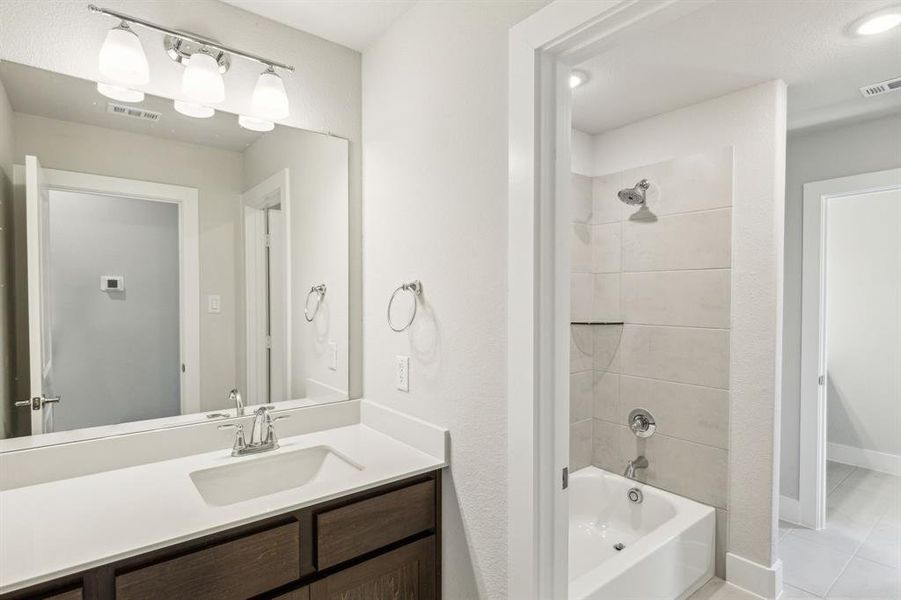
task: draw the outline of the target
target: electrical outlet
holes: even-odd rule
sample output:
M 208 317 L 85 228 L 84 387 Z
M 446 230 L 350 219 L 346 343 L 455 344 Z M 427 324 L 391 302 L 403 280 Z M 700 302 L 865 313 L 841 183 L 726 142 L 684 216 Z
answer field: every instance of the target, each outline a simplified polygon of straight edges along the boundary
M 336 342 L 328 342 L 328 368 L 331 370 L 336 371 L 338 367 L 338 347 Z
M 216 314 L 221 313 L 221 297 L 218 295 L 208 295 L 208 313 Z
M 409 356 L 396 355 L 396 363 L 395 384 L 397 389 L 405 392 L 409 392 Z

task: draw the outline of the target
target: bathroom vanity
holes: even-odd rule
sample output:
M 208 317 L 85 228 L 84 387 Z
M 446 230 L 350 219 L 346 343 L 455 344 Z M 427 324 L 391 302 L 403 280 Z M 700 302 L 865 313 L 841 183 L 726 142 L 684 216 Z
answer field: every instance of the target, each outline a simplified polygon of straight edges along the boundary
M 210 424 L 131 436 L 132 457 L 162 445 L 171 448 L 217 443 L 218 449 L 157 460 L 90 473 L 65 472 L 62 479 L 23 482 L 5 476 L 0 494 L 0 511 L 5 527 L 0 545 L 0 600 L 45 599 L 275 598 L 300 600 L 409 598 L 428 600 L 440 596 L 441 467 L 445 466 L 446 431 L 363 400 L 278 412 L 289 416 L 278 449 L 252 456 L 233 457 L 228 446 L 229 435 Z M 68 451 L 68 460 L 75 465 L 85 456 L 113 449 L 114 437 L 4 454 L 0 460 L 0 475 L 28 470 L 29 453 L 45 453 L 39 460 L 59 458 Z M 42 511 L 28 511 L 27 506 L 42 506 Z

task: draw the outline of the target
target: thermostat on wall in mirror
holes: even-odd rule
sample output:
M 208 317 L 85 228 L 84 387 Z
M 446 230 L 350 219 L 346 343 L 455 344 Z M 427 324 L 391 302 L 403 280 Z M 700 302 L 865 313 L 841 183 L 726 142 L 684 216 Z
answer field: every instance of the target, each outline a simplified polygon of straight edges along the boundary
M 100 288 L 102 291 L 113 292 L 119 292 L 124 291 L 124 276 L 101 276 L 101 281 Z

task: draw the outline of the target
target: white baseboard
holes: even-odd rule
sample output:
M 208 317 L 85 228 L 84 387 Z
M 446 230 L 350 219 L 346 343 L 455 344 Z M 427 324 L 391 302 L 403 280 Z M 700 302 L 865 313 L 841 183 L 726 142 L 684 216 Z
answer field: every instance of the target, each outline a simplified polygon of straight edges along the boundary
M 794 524 L 801 524 L 801 518 L 800 501 L 783 495 L 780 496 L 779 519 Z
M 836 443 L 827 443 L 827 454 L 828 460 L 853 466 L 860 467 L 901 477 L 901 455 L 887 453 L 859 448 Z
M 776 560 L 770 568 L 732 553 L 726 553 L 726 580 L 731 584 L 768 600 L 775 600 L 782 592 L 782 565 L 781 560 Z

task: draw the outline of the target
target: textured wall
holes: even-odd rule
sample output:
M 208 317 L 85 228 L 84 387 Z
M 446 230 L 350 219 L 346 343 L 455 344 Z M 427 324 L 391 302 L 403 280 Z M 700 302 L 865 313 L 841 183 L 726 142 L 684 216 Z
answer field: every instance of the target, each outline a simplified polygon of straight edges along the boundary
M 332 133 L 350 140 L 350 258 L 351 338 L 351 393 L 359 396 L 361 383 L 361 268 L 361 56 L 358 52 L 214 0 L 104 0 L 103 6 L 165 25 L 208 36 L 234 47 L 295 65 L 296 72 L 284 78 L 293 114 L 282 122 L 296 127 Z M 98 80 L 97 55 L 107 30 L 116 25 L 115 20 L 89 13 L 84 2 L 64 0 L 0 1 L 0 55 L 3 59 L 91 80 Z M 160 34 L 141 29 L 141 38 L 150 64 L 151 80 L 144 91 L 170 98 L 179 97 L 182 68 L 165 56 Z M 235 58 L 226 77 L 227 98 L 220 108 L 233 113 L 247 112 L 253 88 L 261 68 L 255 63 Z
M 802 249 L 802 213 L 803 183 L 901 167 L 901 114 L 849 125 L 789 134 L 787 146 L 785 227 L 785 272 L 784 307 L 781 472 L 780 481 L 782 495 L 792 498 L 798 498 L 800 449 L 799 442 L 800 412 L 801 285 Z
M 524 2 L 420 2 L 364 53 L 365 275 L 365 396 L 450 429 L 450 471 L 444 482 L 443 598 L 449 599 L 506 598 L 506 328 L 505 299 L 507 200 L 507 44 L 509 27 L 540 6 Z M 395 286 L 418 277 L 425 287 L 417 319 L 410 332 L 393 334 L 385 322 L 386 303 Z M 410 393 L 402 393 L 394 388 L 394 355 L 410 355 Z
M 768 567 L 775 559 L 775 515 L 778 444 L 778 396 L 777 343 L 780 333 L 782 216 L 784 180 L 785 85 L 776 80 L 661 115 L 595 137 L 594 154 L 595 174 L 615 173 L 635 167 L 731 146 L 734 150 L 731 261 L 731 306 L 728 378 L 691 383 L 730 388 L 728 488 L 729 512 L 729 551 Z M 674 247 L 691 246 L 693 234 L 673 238 Z M 646 245 L 642 243 L 633 246 L 637 251 Z

